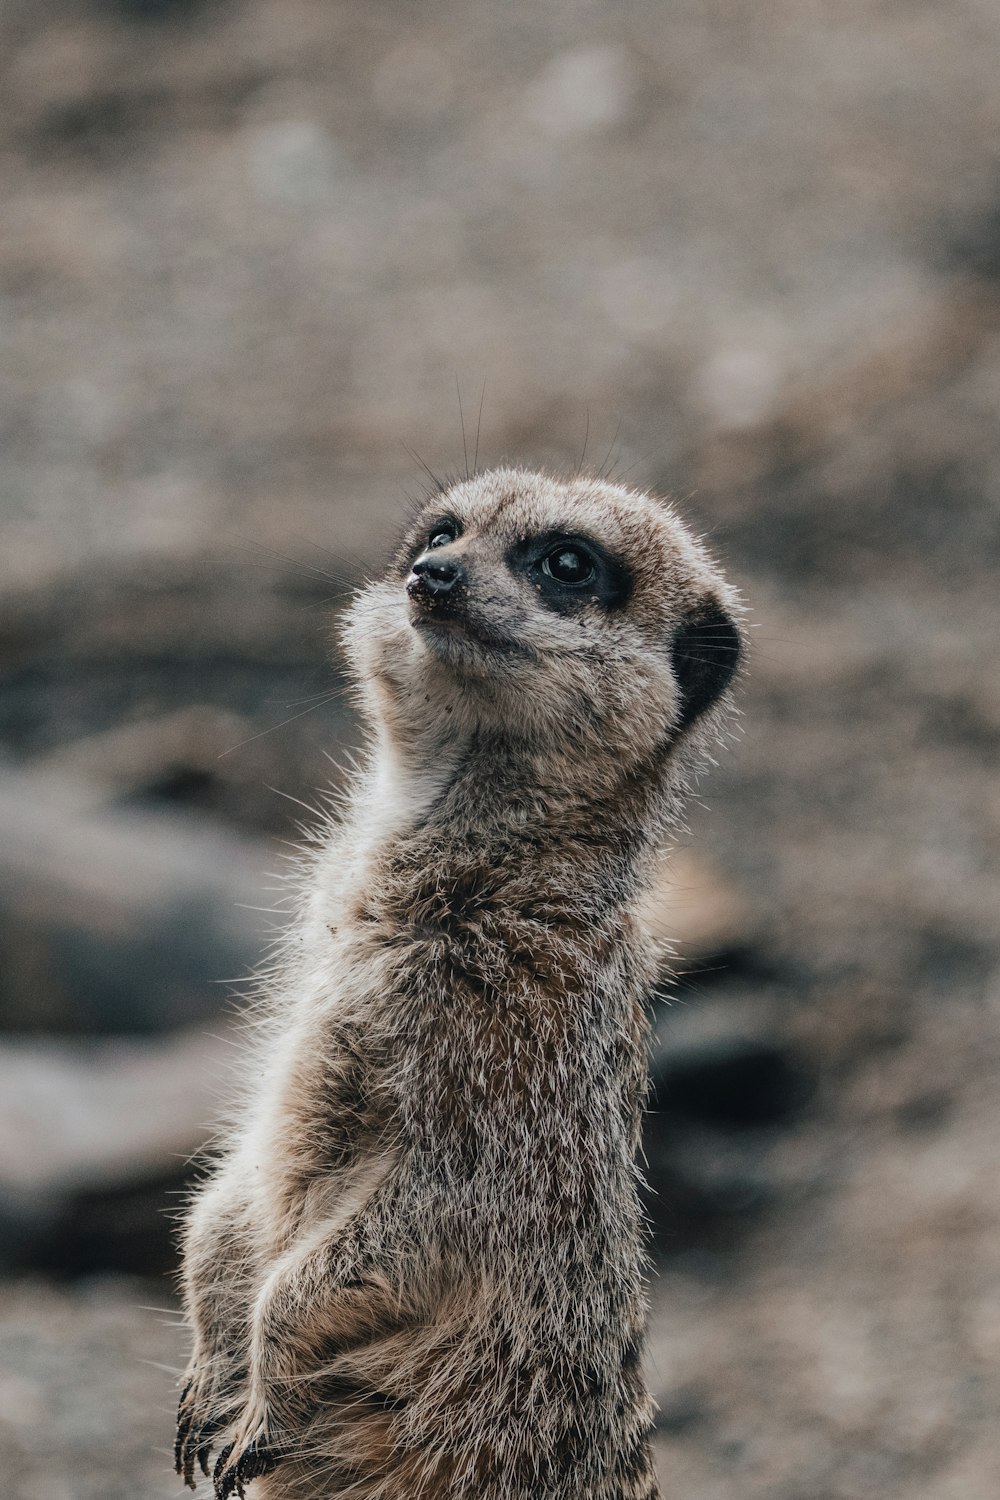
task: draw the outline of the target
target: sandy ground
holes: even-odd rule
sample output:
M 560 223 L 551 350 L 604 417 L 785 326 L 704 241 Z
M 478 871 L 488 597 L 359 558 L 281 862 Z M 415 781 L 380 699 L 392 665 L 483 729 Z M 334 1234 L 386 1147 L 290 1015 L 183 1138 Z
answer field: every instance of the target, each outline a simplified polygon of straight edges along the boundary
M 202 701 L 264 729 L 323 680 L 324 596 L 377 552 L 421 474 L 404 443 L 434 467 L 462 467 L 455 374 L 471 439 L 484 380 L 480 461 L 506 455 L 564 465 L 603 460 L 619 424 L 617 470 L 677 495 L 747 590 L 756 630 L 740 739 L 721 756 L 690 834 L 754 909 L 754 935 L 712 972 L 688 977 L 660 1025 L 764 1039 L 797 1086 L 788 1108 L 748 1119 L 708 1105 L 665 1117 L 651 1362 L 665 1493 L 673 1500 L 992 1500 L 1000 1480 L 1000 1183 L 1000 854 L 998 609 L 1000 446 L 999 11 L 984 0 L 919 5 L 681 4 L 397 5 L 19 0 L 0 19 L 1 316 L 1 748 L 24 759 L 126 719 Z M 167 1304 L 160 1287 L 111 1277 L 57 1286 L 29 1278 L 0 1289 L 0 1473 L 13 1500 L 178 1494 L 166 1460 L 179 1336 L 139 1304 Z M 343 723 L 334 704 L 246 749 L 219 778 L 213 811 L 258 832 L 285 826 L 259 787 L 307 788 Z
M 5 1494 L 21 1500 L 127 1500 L 176 1495 L 180 1487 L 172 1471 L 170 1431 L 175 1400 L 173 1378 L 161 1365 L 180 1365 L 184 1343 L 179 1332 L 167 1326 L 169 1315 L 148 1310 L 156 1298 L 167 1307 L 161 1285 L 119 1278 L 78 1283 L 72 1291 L 28 1283 L 5 1288 L 0 1295 L 0 1426 Z

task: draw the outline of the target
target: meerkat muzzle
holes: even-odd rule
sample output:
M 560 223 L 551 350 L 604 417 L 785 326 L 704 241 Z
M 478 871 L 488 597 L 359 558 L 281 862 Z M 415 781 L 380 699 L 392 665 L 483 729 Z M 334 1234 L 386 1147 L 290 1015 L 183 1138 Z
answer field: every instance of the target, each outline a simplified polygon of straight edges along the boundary
M 428 602 L 438 600 L 454 592 L 466 583 L 465 570 L 457 558 L 441 558 L 434 556 L 424 556 L 415 561 L 406 584 L 406 591 L 410 598 Z

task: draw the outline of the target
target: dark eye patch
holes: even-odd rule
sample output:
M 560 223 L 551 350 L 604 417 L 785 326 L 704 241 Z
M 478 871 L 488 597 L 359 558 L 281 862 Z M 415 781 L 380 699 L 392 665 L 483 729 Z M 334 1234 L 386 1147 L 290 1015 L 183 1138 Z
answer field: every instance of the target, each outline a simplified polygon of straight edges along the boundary
M 558 613 L 572 613 L 586 605 L 595 603 L 607 609 L 622 608 L 632 593 L 632 578 L 624 564 L 590 537 L 557 532 L 547 533 L 522 539 L 509 550 L 507 560 L 512 572 L 526 577 L 535 589 L 542 604 Z

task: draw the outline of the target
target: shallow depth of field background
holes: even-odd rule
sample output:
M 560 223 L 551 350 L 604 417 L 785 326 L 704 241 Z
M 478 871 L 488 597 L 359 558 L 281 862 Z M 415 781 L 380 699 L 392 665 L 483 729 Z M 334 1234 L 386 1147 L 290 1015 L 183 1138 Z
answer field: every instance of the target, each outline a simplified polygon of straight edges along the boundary
M 458 395 L 482 465 L 508 458 L 572 471 L 582 460 L 677 497 L 745 590 L 756 622 L 741 733 L 706 782 L 662 909 L 685 974 L 655 1005 L 655 1103 L 646 1134 L 655 1240 L 650 1377 L 660 1405 L 657 1445 L 668 1500 L 989 1500 L 1000 1481 L 1000 858 L 998 583 L 1000 456 L 1000 11 L 993 0 L 636 0 L 629 5 L 488 0 L 7 0 L 0 24 L 0 1467 L 11 1500 L 156 1500 L 180 1493 L 167 1461 L 183 1337 L 172 1325 L 170 1210 L 232 1070 L 228 979 L 244 974 L 265 943 L 282 843 L 355 734 L 328 649 L 332 611 L 384 551 L 423 473 L 464 469 Z

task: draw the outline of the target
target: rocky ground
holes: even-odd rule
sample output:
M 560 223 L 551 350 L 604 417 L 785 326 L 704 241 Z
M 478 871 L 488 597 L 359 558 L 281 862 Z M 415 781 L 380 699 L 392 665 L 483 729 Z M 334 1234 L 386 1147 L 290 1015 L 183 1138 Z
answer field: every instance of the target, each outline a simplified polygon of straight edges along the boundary
M 1000 14 L 984 0 L 828 5 L 493 3 L 361 6 L 285 0 L 11 0 L 0 19 L 0 337 L 0 930 L 1 1076 L 0 1233 L 0 1469 L 15 1500 L 175 1494 L 166 1456 L 180 1336 L 169 1324 L 171 1254 L 163 1214 L 210 1108 L 219 1055 L 220 990 L 207 983 L 252 954 L 263 932 L 229 920 L 240 879 L 260 880 L 296 809 L 270 788 L 307 798 L 353 730 L 326 655 L 329 610 L 384 547 L 421 469 L 463 467 L 456 374 L 472 446 L 484 382 L 479 460 L 590 461 L 677 495 L 746 590 L 756 628 L 740 733 L 706 783 L 671 899 L 685 973 L 656 1009 L 656 1104 L 647 1139 L 656 1243 L 651 1360 L 665 1492 L 676 1500 L 990 1500 L 1000 1477 L 1000 1190 L 996 1165 L 1000 1044 L 1000 670 L 996 664 L 1000 351 Z M 147 1123 L 177 1108 L 169 1159 L 155 1159 L 133 1124 L 145 1098 Z M 82 855 L 100 839 L 100 880 Z

